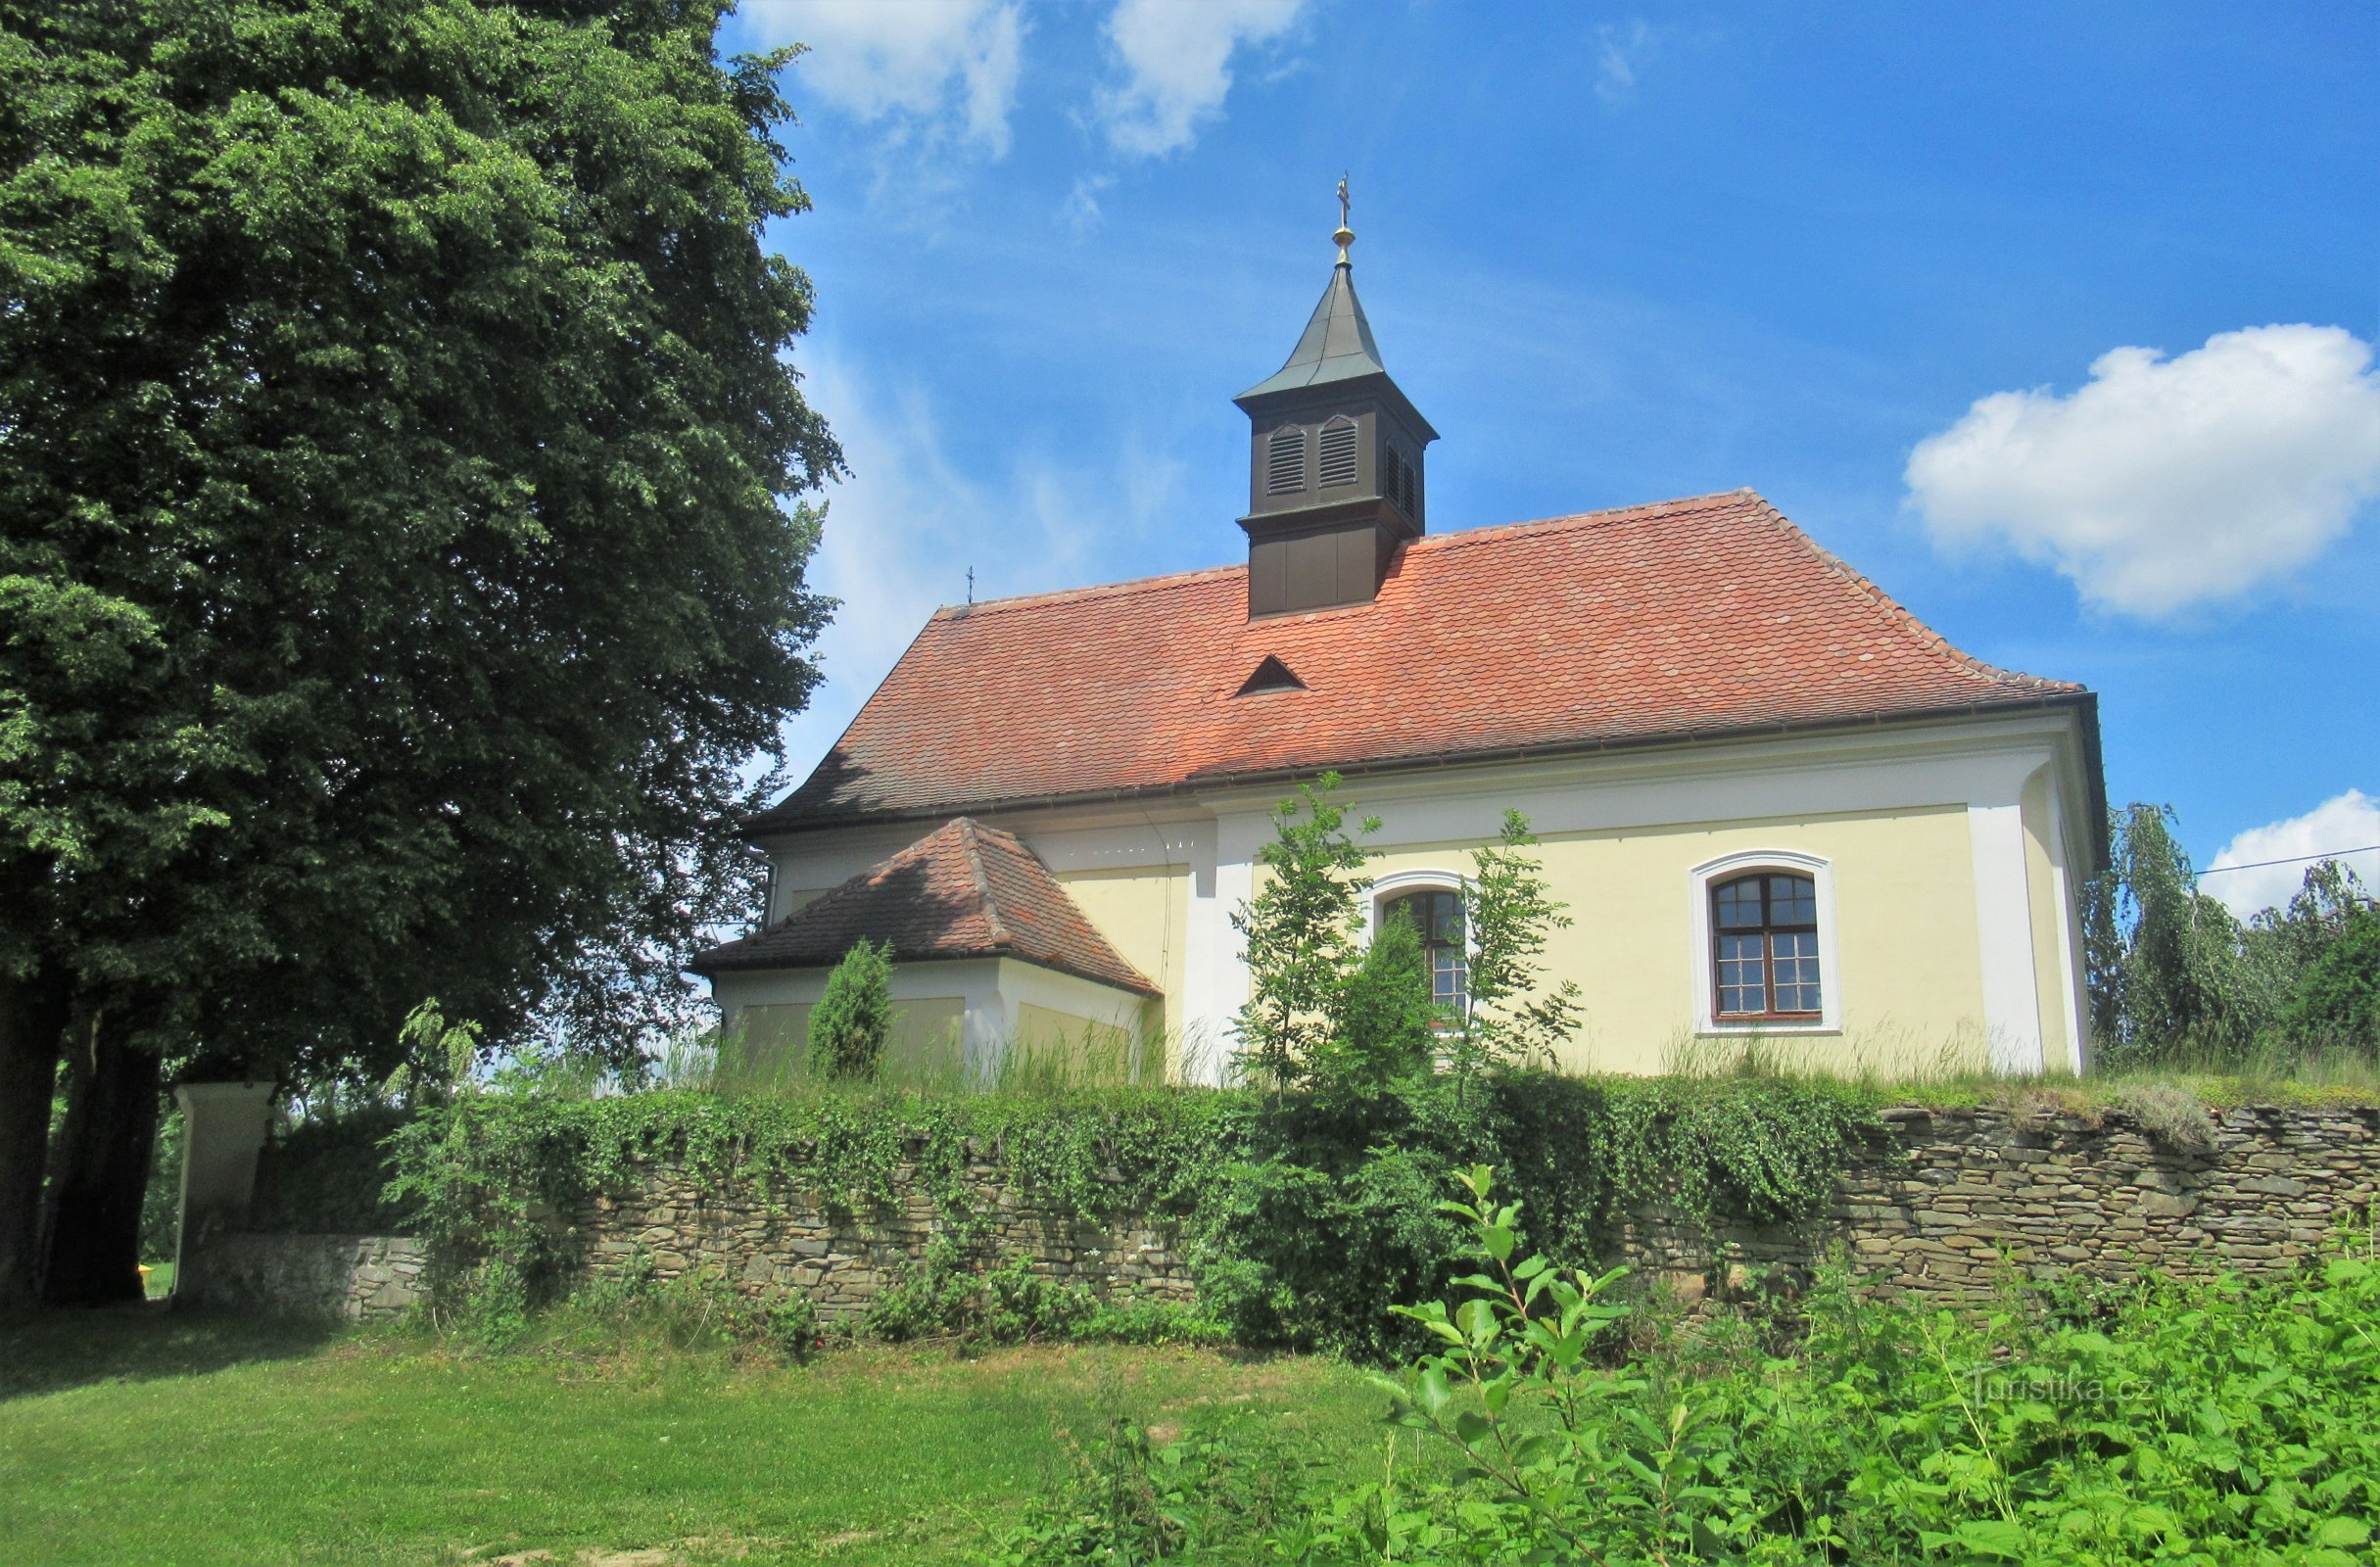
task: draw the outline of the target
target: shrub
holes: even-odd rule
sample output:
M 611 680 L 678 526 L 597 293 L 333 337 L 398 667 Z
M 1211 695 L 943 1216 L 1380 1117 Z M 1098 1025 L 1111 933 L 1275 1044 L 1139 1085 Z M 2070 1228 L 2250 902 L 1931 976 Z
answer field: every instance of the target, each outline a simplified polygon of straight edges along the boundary
M 809 1068 L 815 1076 L 837 1080 L 867 1080 L 876 1074 L 892 1023 L 890 942 L 878 949 L 864 939 L 856 943 L 830 973 L 820 999 L 810 1015 L 807 1040 Z
M 1400 1311 L 1431 1340 L 1402 1377 L 1376 1379 L 1396 1421 L 1424 1445 L 1354 1472 L 1305 1466 L 1305 1483 L 1261 1490 L 1245 1481 L 1254 1459 L 1275 1473 L 1299 1471 L 1228 1424 L 1196 1428 L 1163 1448 L 1125 1419 L 992 1553 L 1009 1567 L 1090 1559 L 1274 1562 L 1300 1567 L 1556 1561 L 1781 1563 L 2014 1561 L 2052 1567 L 2125 1567 L 2136 1562 L 2281 1562 L 2339 1567 L 2368 1560 L 2380 1495 L 2380 1258 L 2369 1234 L 2298 1276 L 2263 1283 L 2153 1281 L 2076 1311 L 2041 1312 L 2021 1299 L 1974 1315 L 1903 1307 L 1862 1296 L 1839 1268 L 1826 1277 L 1791 1355 L 1744 1340 L 1707 1342 L 1699 1358 L 1613 1365 L 1595 1353 L 1619 1325 L 1612 1274 L 1561 1268 L 1523 1250 L 1522 1210 L 1480 1168 L 1447 1211 L 1467 1229 L 1476 1269 L 1454 1283 L 1458 1304 L 1429 1299 Z
M 532 1305 L 551 1300 L 580 1272 L 585 1241 L 568 1226 L 596 1197 L 627 1195 L 650 1162 L 676 1165 L 702 1191 L 798 1192 L 859 1215 L 898 1201 L 908 1179 L 931 1195 L 954 1247 L 980 1233 L 966 1174 L 971 1158 L 989 1153 L 1013 1183 L 1055 1211 L 1102 1220 L 1125 1211 L 1178 1223 L 1204 1313 L 1252 1346 L 1323 1347 L 1375 1359 L 1403 1353 L 1413 1330 L 1379 1303 L 1435 1296 L 1458 1269 L 1461 1233 L 1435 1206 L 1452 1171 L 1493 1162 L 1524 1200 L 1530 1246 L 1571 1265 L 1593 1262 L 1630 1205 L 1657 1200 L 1689 1221 L 1791 1220 L 1820 1211 L 1870 1118 L 1862 1100 L 1821 1084 L 1776 1079 L 1592 1079 L 1494 1069 L 1468 1085 L 1443 1075 L 1279 1095 L 1177 1088 L 1121 1088 L 1021 1097 L 835 1091 L 782 1098 L 662 1092 L 585 1099 L 475 1092 L 421 1110 L 389 1136 L 390 1195 L 431 1246 L 432 1285 L 444 1310 L 457 1306 L 484 1259 L 503 1256 Z M 1032 1285 L 978 1278 L 953 1256 L 881 1311 L 879 1332 L 965 1337 L 964 1315 L 979 1309 L 1024 1325 L 981 1329 L 979 1335 L 1063 1336 L 1075 1306 L 1027 1300 Z M 314 1140 L 345 1158 L 361 1143 L 324 1129 Z
M 1434 1004 L 1424 950 L 1410 916 L 1401 909 L 1385 922 L 1345 982 L 1332 1032 L 1314 1045 L 1311 1076 L 1319 1083 L 1378 1088 L 1416 1077 L 1429 1070 L 1443 1010 Z
M 2380 1054 L 2380 908 L 2366 904 L 2345 919 L 2336 939 L 2310 963 L 2283 1011 L 2285 1024 L 2298 1037 L 2310 1043 L 2351 1045 L 2366 1055 Z

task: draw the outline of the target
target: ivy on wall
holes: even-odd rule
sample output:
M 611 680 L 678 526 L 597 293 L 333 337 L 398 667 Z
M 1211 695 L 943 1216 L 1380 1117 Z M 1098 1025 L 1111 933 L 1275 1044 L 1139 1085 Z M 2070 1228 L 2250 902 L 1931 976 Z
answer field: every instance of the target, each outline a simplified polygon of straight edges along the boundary
M 573 1285 L 581 1253 L 567 1222 L 595 1197 L 633 1190 L 649 1164 L 675 1166 L 705 1191 L 815 1203 L 862 1220 L 922 1188 L 958 1237 L 982 1235 L 966 1170 L 978 1158 L 1042 1205 L 1101 1221 L 1127 1213 L 1174 1218 L 1200 1282 L 1202 1307 L 1246 1342 L 1323 1347 L 1375 1358 L 1403 1345 L 1383 1303 L 1426 1295 L 1462 1269 L 1461 1239 L 1436 1210 L 1450 1170 L 1492 1162 L 1527 1203 L 1532 1246 L 1582 1263 L 1609 1255 L 1621 1217 L 1640 1205 L 1658 1202 L 1688 1223 L 1789 1222 L 1821 1213 L 1873 1119 L 1866 1102 L 1841 1089 L 1787 1080 L 1587 1078 L 1514 1069 L 1462 1085 L 1430 1081 L 1363 1092 L 1271 1094 L 1161 1086 L 1026 1095 L 945 1096 L 861 1091 L 772 1098 L 673 1091 L 592 1099 L 522 1093 L 468 1093 L 401 1120 L 365 1123 L 391 1181 L 377 1212 L 425 1237 L 449 1295 L 465 1293 L 490 1259 L 547 1299 Z M 366 1139 L 323 1127 L 294 1135 L 278 1155 L 277 1186 L 285 1193 L 315 1188 L 308 1163 L 352 1175 Z

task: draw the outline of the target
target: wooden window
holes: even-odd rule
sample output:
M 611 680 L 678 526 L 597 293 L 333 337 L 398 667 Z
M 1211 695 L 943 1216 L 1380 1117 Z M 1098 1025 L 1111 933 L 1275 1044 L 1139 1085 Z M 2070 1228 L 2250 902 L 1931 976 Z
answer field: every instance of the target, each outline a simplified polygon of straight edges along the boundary
M 1460 894 L 1451 890 L 1423 890 L 1383 900 L 1378 912 L 1383 925 L 1401 911 L 1411 921 L 1420 938 L 1426 966 L 1431 975 L 1433 1000 L 1458 1014 L 1466 1008 L 1468 969 L 1465 924 Z
M 1270 438 L 1267 451 L 1266 492 L 1270 496 L 1301 491 L 1306 486 L 1306 434 L 1302 428 L 1285 427 L 1274 432 Z
M 1715 1014 L 1726 1020 L 1806 1019 L 1823 1013 L 1816 886 L 1810 876 L 1763 871 L 1730 879 L 1711 888 Z
M 1352 420 L 1337 418 L 1323 426 L 1319 440 L 1319 484 L 1324 488 L 1355 484 L 1357 478 L 1357 427 Z

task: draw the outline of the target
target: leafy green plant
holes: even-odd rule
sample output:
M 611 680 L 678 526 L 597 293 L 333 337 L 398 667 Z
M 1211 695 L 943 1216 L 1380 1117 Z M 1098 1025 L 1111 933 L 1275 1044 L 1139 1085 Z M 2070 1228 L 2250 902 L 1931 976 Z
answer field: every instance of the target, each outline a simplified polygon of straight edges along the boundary
M 2335 938 L 2308 963 L 2283 1011 L 2283 1021 L 2292 1032 L 2313 1042 L 2338 1042 L 2369 1058 L 2380 1058 L 2380 907 L 2367 902 L 2342 918 Z
M 1362 925 L 1357 898 L 1371 883 L 1361 873 L 1368 857 L 1357 839 L 1378 830 L 1377 819 L 1363 819 L 1354 835 L 1346 831 L 1346 813 L 1333 797 L 1341 778 L 1327 771 L 1274 809 L 1275 838 L 1258 849 L 1257 862 L 1268 873 L 1251 900 L 1232 914 L 1232 923 L 1245 938 L 1252 995 L 1237 1018 L 1241 1069 L 1261 1084 L 1284 1089 L 1304 1080 L 1314 1058 L 1330 1045 Z
M 878 947 L 863 939 L 856 943 L 829 974 L 821 998 L 810 1014 L 807 1043 L 809 1068 L 814 1075 L 831 1080 L 868 1080 L 875 1075 L 892 1025 L 890 942 Z
M 1193 1428 L 1173 1460 L 1127 1422 L 994 1557 L 1006 1563 L 1183 1558 L 1342 1567 L 1362 1563 L 1608 1562 L 1783 1564 L 2011 1561 L 2049 1567 L 2256 1561 L 2336 1567 L 2369 1561 L 2380 1488 L 2380 1231 L 2357 1231 L 2304 1273 L 2268 1281 L 2147 1279 L 2124 1292 L 2018 1294 L 1969 1313 L 1880 1301 L 1835 1267 L 1806 1301 L 1802 1334 L 1781 1347 L 1751 1336 L 1698 1335 L 1624 1360 L 1614 1273 L 1561 1267 L 1524 1250 L 1523 1211 L 1482 1167 L 1463 1172 L 1449 1214 L 1466 1226 L 1477 1270 L 1452 1282 L 1457 1302 L 1424 1301 L 1401 1309 L 1431 1341 L 1402 1376 L 1376 1378 L 1396 1426 L 1420 1446 L 1389 1445 L 1378 1467 L 1309 1468 L 1295 1491 L 1255 1506 L 1208 1504 L 1208 1475 L 1226 1476 L 1253 1454 L 1229 1423 Z
M 1553 898 L 1535 850 L 1539 843 L 1526 817 L 1510 808 L 1504 813 L 1497 846 L 1473 850 L 1474 877 L 1466 891 L 1469 933 L 1468 1007 L 1461 1020 L 1456 1065 L 1467 1071 L 1488 1061 L 1556 1065 L 1558 1048 L 1576 1033 L 1585 1012 L 1577 983 L 1566 979 L 1547 990 L 1542 957 L 1550 931 L 1570 926 L 1565 904 Z
M 1327 1036 L 1315 1045 L 1308 1064 L 1309 1079 L 1317 1086 L 1376 1089 L 1416 1078 L 1430 1070 L 1445 1011 L 1434 1003 L 1424 951 L 1409 914 L 1399 908 L 1383 923 L 1353 971 L 1344 977 Z

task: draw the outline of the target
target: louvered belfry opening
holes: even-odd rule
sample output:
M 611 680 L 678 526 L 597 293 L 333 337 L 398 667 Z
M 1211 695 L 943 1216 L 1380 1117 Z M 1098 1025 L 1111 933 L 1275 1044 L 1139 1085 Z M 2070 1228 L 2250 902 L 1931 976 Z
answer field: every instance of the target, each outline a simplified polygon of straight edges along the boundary
M 1358 478 L 1357 446 L 1358 429 L 1354 420 L 1341 416 L 1323 426 L 1319 446 L 1319 488 L 1329 490 L 1357 483 Z
M 1306 488 L 1306 435 L 1302 428 L 1291 426 L 1274 431 L 1270 439 L 1266 461 L 1265 494 L 1275 496 L 1299 493 Z
M 1250 540 L 1248 607 L 1251 618 L 1366 604 L 1375 598 L 1401 545 L 1423 534 L 1422 452 L 1437 434 L 1388 374 L 1355 292 L 1351 265 L 1343 258 L 1289 361 L 1274 375 L 1235 400 L 1252 421 L 1250 510 L 1240 521 Z

